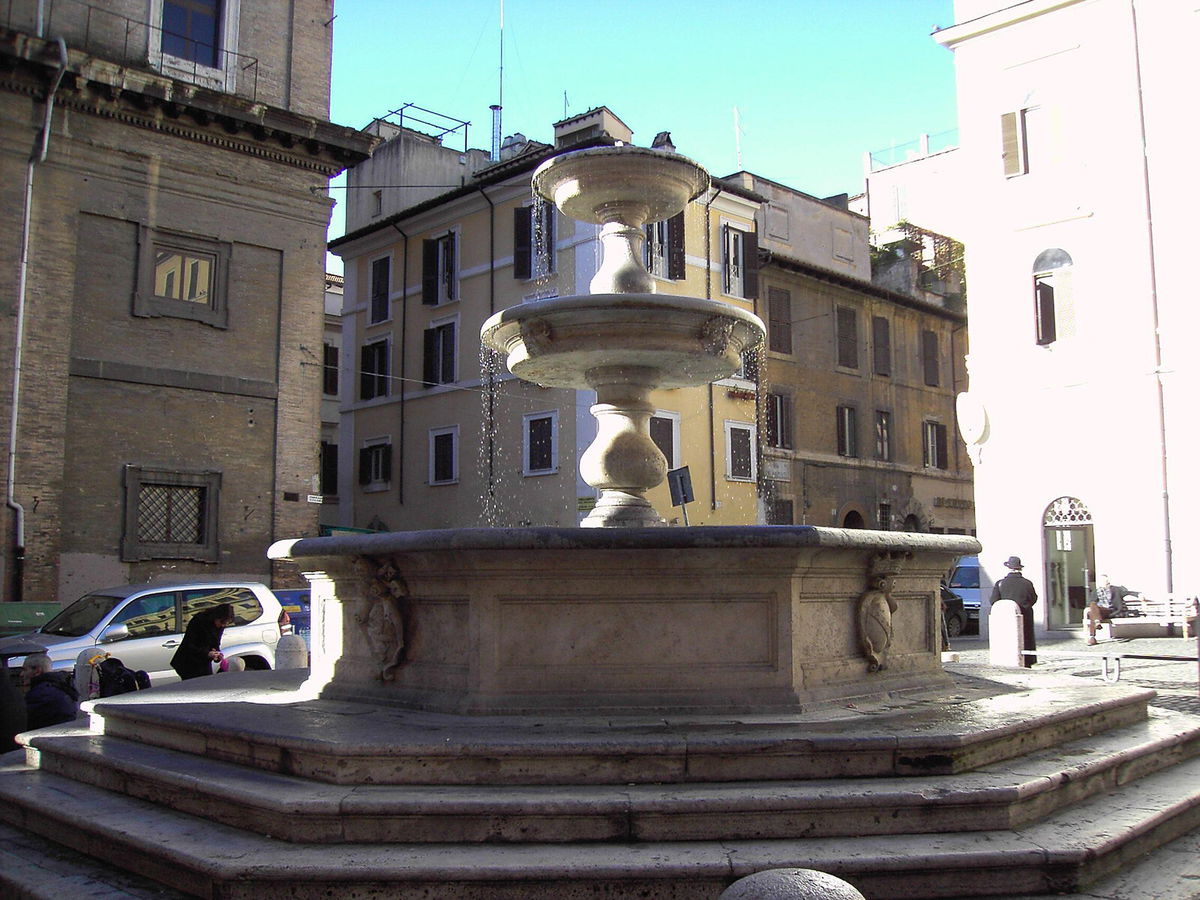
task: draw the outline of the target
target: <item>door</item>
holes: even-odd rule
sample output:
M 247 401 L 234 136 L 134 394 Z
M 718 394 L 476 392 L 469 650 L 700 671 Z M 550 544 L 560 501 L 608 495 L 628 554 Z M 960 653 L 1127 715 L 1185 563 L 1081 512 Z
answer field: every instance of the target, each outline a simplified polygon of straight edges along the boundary
M 150 676 L 152 685 L 179 680 L 169 665 L 181 635 L 175 592 L 160 592 L 132 597 L 120 608 L 106 627 L 110 628 L 114 625 L 124 625 L 129 631 L 128 637 L 118 641 L 100 644 L 101 648 L 133 670 L 145 670 Z
M 1046 568 L 1044 586 L 1048 612 L 1048 627 L 1061 628 L 1083 623 L 1088 598 L 1094 588 L 1095 572 L 1093 529 L 1090 513 L 1082 502 L 1075 498 L 1063 497 L 1053 502 L 1047 509 L 1044 521 L 1044 556 Z

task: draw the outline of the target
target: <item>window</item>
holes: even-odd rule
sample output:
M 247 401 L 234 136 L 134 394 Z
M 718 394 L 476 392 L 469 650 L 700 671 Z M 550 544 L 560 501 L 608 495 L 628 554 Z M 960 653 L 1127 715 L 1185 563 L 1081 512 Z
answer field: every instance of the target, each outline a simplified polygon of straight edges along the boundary
M 532 475 L 551 474 L 557 471 L 557 411 L 552 411 L 525 415 L 523 433 L 523 475 Z
M 176 603 L 176 594 L 172 592 L 147 595 L 133 599 L 122 608 L 111 620 L 110 625 L 123 624 L 128 630 L 130 638 L 142 638 L 162 634 L 171 634 L 180 630 L 177 626 Z
M 456 320 L 433 322 L 424 332 L 424 381 L 427 386 L 452 383 L 456 380 Z
M 766 508 L 767 525 L 792 525 L 794 521 L 794 501 L 789 499 L 776 499 L 769 502 Z
M 372 216 L 375 217 L 382 215 L 383 207 L 382 201 L 383 197 L 383 193 L 382 190 L 376 190 L 372 192 Z
M 184 628 L 195 614 L 205 609 L 228 602 L 234 609 L 234 627 L 253 623 L 262 617 L 264 610 L 254 592 L 247 588 L 230 588 L 218 587 L 182 591 L 182 621 Z
M 792 334 L 792 315 L 789 291 L 771 287 L 768 291 L 768 349 L 772 352 L 790 355 L 793 351 Z
M 191 319 L 224 329 L 228 324 L 227 295 L 230 245 L 193 236 L 142 227 L 139 231 L 138 281 L 134 296 L 133 315 L 148 317 L 160 316 Z
M 856 408 L 849 406 L 838 406 L 836 413 L 837 437 L 837 451 L 839 456 L 853 458 L 858 457 L 857 426 L 857 413 Z
M 757 472 L 754 433 L 754 426 L 748 423 L 725 421 L 727 479 L 734 481 L 755 481 Z
M 773 391 L 768 393 L 766 405 L 766 420 L 767 442 L 768 446 L 783 449 L 793 449 L 793 419 L 792 396 Z
M 923 330 L 921 334 L 921 345 L 922 363 L 925 385 L 935 387 L 940 384 L 938 339 L 936 333 L 930 330 Z
M 437 305 L 458 299 L 456 253 L 456 237 L 454 232 L 450 232 L 437 238 L 425 240 L 423 246 L 423 272 L 422 295 L 423 303 L 427 305 Z
M 723 292 L 728 295 L 750 299 L 757 298 L 757 241 L 756 234 L 725 224 L 722 228 L 722 248 Z
M 837 365 L 846 368 L 858 368 L 857 312 L 852 308 L 839 306 L 836 310 L 836 339 Z
M 339 361 L 340 351 L 338 346 L 327 343 L 324 345 L 323 364 L 323 393 L 328 396 L 337 396 L 339 387 Z
M 329 497 L 338 495 L 338 444 L 326 441 L 322 441 L 320 445 L 320 457 L 319 461 L 320 473 L 320 488 L 322 495 Z
M 125 469 L 124 497 L 125 501 L 122 559 L 126 561 L 153 559 L 189 559 L 206 562 L 217 562 L 219 558 L 217 522 L 221 476 L 219 472 L 184 472 L 127 465 Z
M 384 439 L 367 442 L 359 451 L 359 462 L 358 483 L 368 489 L 382 490 L 387 487 L 391 479 L 392 447 L 389 440 Z
M 162 50 L 163 54 L 194 62 L 199 65 L 211 68 L 219 68 L 221 2 L 217 0 L 162 0 Z
M 1030 173 L 1030 137 L 1036 130 L 1033 126 L 1038 119 L 1040 110 L 1034 108 L 1001 114 L 1002 160 L 1004 175 L 1009 178 Z
M 390 277 L 391 261 L 389 256 L 374 260 L 371 264 L 370 305 L 369 324 L 375 324 L 383 322 L 390 318 Z
M 1035 261 L 1033 269 L 1035 309 L 1035 337 L 1038 345 L 1047 346 L 1055 342 L 1059 336 L 1060 326 L 1065 298 L 1069 291 L 1065 289 L 1068 283 L 1072 259 L 1065 251 L 1055 248 L 1041 252 Z
M 246 71 L 251 80 L 257 76 L 257 60 L 237 53 L 239 20 L 241 0 L 148 0 L 149 20 L 156 25 L 148 30 L 147 55 L 150 65 L 172 77 L 217 90 L 231 92 L 235 90 L 238 71 Z
M 882 501 L 878 503 L 877 512 L 878 526 L 879 530 L 886 531 L 892 530 L 892 508 L 889 502 Z
M 389 341 L 387 339 L 364 345 L 361 350 L 360 397 L 363 401 L 389 396 L 390 348 Z
M 924 421 L 923 426 L 923 465 L 928 468 L 948 469 L 948 462 L 947 429 L 945 425 L 931 421 Z
M 731 377 L 758 384 L 760 370 L 760 344 L 747 350 L 743 350 L 740 356 L 741 363 L 738 370 Z
M 891 411 L 877 410 L 875 414 L 875 458 L 882 461 L 893 461 L 893 455 L 891 435 Z
M 874 374 L 882 376 L 891 376 L 891 366 L 890 322 L 886 317 L 876 316 L 872 318 L 872 346 L 873 368 Z
M 649 422 L 649 430 L 651 438 L 665 458 L 668 469 L 677 469 L 682 465 L 679 454 L 681 417 L 679 413 L 659 410 L 654 413 Z
M 648 271 L 658 277 L 675 280 L 683 279 L 685 272 L 684 236 L 684 213 L 680 212 L 669 219 L 645 226 L 646 237 L 645 250 L 645 263 Z
M 433 429 L 429 430 L 429 481 L 430 485 L 452 484 L 458 482 L 458 426 Z
M 534 204 L 514 209 L 514 277 L 521 280 L 543 277 L 555 272 L 556 254 L 556 242 L 554 208 L 552 204 L 539 198 Z

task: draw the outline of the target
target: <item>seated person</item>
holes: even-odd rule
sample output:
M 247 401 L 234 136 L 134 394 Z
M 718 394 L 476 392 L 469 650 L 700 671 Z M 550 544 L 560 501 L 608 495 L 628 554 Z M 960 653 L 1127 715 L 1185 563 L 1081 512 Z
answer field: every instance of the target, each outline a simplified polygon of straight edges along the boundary
M 1094 600 L 1089 604 L 1086 612 L 1089 638 L 1087 642 L 1090 646 L 1096 644 L 1096 629 L 1098 624 L 1126 614 L 1123 600 L 1127 596 L 1138 596 L 1138 592 L 1130 590 L 1123 586 L 1112 584 L 1107 574 L 1100 574 L 1097 578 L 1097 583 Z
M 27 717 L 27 729 L 31 730 L 72 721 L 76 718 L 78 694 L 73 683 L 72 673 L 68 671 L 51 671 L 52 664 L 50 659 L 44 652 L 26 656 L 22 669 L 22 683 L 27 686 L 25 701 Z

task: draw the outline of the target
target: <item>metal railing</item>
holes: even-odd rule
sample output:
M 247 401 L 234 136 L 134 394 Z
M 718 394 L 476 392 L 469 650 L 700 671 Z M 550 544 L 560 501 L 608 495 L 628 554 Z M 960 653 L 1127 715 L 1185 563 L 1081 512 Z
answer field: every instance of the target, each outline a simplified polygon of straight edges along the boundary
M 217 65 L 209 66 L 192 59 L 163 52 L 164 37 L 172 39 L 179 46 L 192 49 L 191 57 L 201 56 L 201 45 L 190 37 L 165 30 L 159 25 L 134 19 L 79 0 L 45 0 L 40 4 L 33 0 L 0 0 L 3 11 L 3 24 L 6 29 L 40 35 L 49 38 L 62 37 L 71 48 L 126 65 L 155 70 L 171 77 L 256 100 L 257 96 L 259 62 L 257 58 L 218 47 L 203 49 Z

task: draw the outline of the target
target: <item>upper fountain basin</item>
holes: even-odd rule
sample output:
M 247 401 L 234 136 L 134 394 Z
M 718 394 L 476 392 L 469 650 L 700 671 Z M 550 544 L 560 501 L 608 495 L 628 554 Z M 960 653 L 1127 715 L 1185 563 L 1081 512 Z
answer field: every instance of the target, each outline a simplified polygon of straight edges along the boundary
M 729 376 L 740 367 L 741 353 L 760 342 L 765 331 L 761 319 L 747 311 L 719 300 L 656 294 L 594 294 L 527 302 L 497 312 L 484 323 L 480 335 L 485 344 L 506 355 L 508 370 L 521 379 L 545 386 L 578 388 L 595 387 L 589 373 L 612 367 L 636 367 L 650 373 L 648 387 L 672 388 L 703 385 Z
M 532 186 L 536 194 L 554 203 L 561 212 L 575 219 L 600 225 L 615 220 L 634 227 L 667 219 L 679 212 L 709 186 L 709 175 L 699 164 L 679 154 L 626 145 L 570 151 L 547 160 L 532 175 Z

